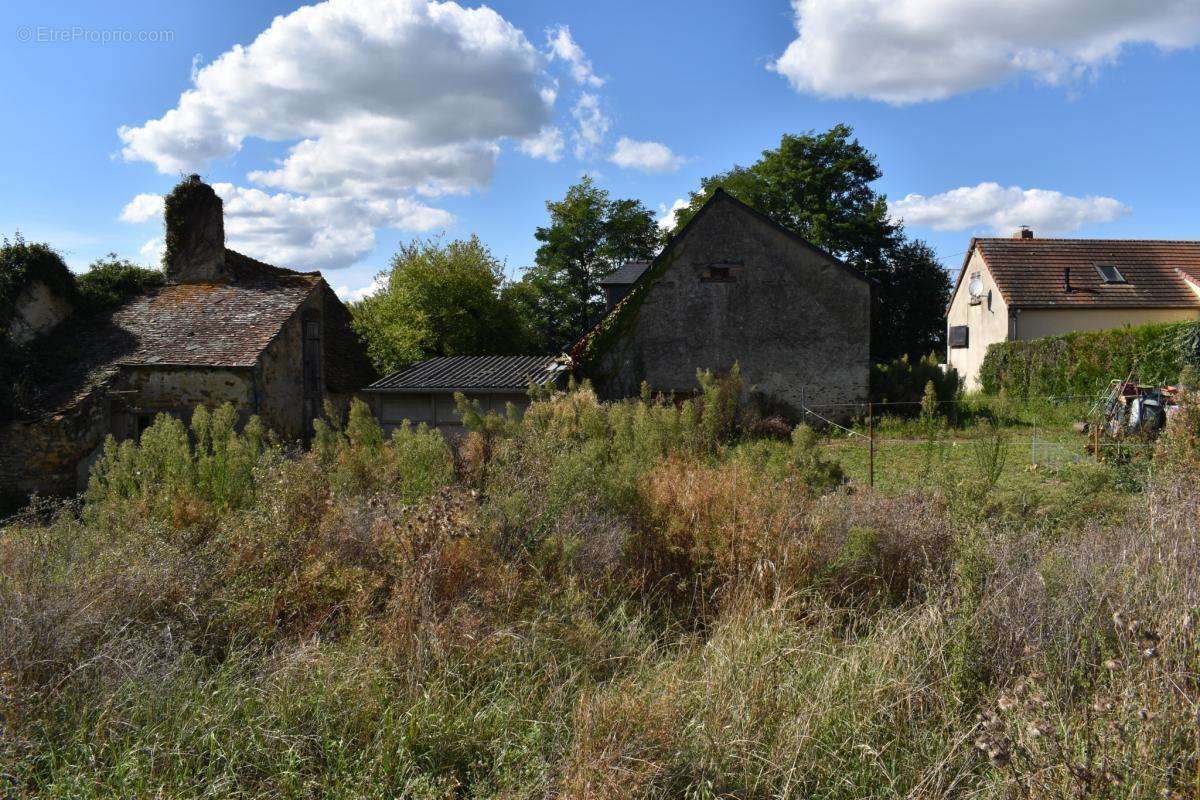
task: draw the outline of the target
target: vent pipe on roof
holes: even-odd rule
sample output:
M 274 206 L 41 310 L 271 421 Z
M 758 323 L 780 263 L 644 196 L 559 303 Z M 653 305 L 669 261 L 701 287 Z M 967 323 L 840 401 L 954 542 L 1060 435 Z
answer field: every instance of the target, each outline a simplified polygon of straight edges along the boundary
M 1034 234 L 1030 226 L 1022 225 L 1019 230 L 1012 234 L 1012 239 L 1034 239 Z
M 1072 292 L 1071 279 L 1071 267 L 1064 267 L 1064 283 L 1065 291 L 1068 293 Z
M 167 279 L 169 283 L 216 283 L 228 281 L 230 277 L 225 261 L 225 240 L 223 224 L 223 203 L 211 186 L 203 182 L 199 175 L 193 174 L 178 184 L 166 197 L 164 206 L 166 251 L 164 257 L 164 266 Z

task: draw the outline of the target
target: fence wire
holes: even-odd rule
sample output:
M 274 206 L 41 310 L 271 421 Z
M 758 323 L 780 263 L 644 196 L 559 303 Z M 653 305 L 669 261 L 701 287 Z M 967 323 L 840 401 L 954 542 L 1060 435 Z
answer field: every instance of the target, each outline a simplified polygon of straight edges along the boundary
M 957 430 L 951 425 L 940 428 L 935 435 L 902 436 L 887 429 L 897 427 L 886 412 L 890 409 L 904 409 L 911 423 L 913 406 L 923 406 L 921 401 L 890 401 L 884 402 L 817 403 L 802 406 L 802 414 L 814 427 L 825 430 L 823 445 L 861 448 L 867 460 L 867 480 L 873 485 L 877 478 L 886 478 L 889 468 L 910 470 L 914 460 L 947 462 L 950 451 L 977 446 L 988 436 L 981 431 Z M 1044 468 L 1053 469 L 1086 462 L 1119 461 L 1132 457 L 1152 455 L 1155 442 L 1146 440 L 1112 439 L 1105 434 L 1096 435 L 1097 419 L 1080 409 L 1079 420 L 1089 423 L 1086 432 L 1075 432 L 1071 423 L 1036 423 L 1023 427 L 1000 427 L 1006 463 L 1013 467 Z M 1002 409 L 1012 415 L 1029 414 L 1038 400 L 1059 405 L 1072 400 L 1081 406 L 1094 402 L 1096 395 L 1073 395 L 1033 398 L 1022 402 L 1008 401 Z M 896 450 L 905 451 L 902 465 L 895 465 Z M 962 403 L 958 400 L 937 401 L 939 406 Z M 856 428 L 839 421 L 857 420 Z

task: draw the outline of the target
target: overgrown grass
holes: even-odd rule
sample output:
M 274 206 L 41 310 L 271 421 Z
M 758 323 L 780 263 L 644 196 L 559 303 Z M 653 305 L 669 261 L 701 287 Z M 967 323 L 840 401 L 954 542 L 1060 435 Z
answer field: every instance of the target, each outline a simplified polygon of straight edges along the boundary
M 1064 466 L 1044 514 L 1029 513 L 1018 463 L 1004 454 L 1011 428 L 977 428 L 956 444 L 955 478 L 871 492 L 804 427 L 790 441 L 744 440 L 735 378 L 706 378 L 704 396 L 680 406 L 651 399 L 602 405 L 587 388 L 538 400 L 521 419 L 481 415 L 462 402 L 471 433 L 450 448 L 437 432 L 405 427 L 386 440 L 361 404 L 345 423 L 320 426 L 312 453 L 286 453 L 253 423 L 238 431 L 231 411 L 199 412 L 189 428 L 163 417 L 135 444 L 110 445 L 81 504 L 9 521 L 0 538 L 0 797 L 508 797 L 1185 797 L 1197 794 L 1197 545 L 1196 424 L 1183 416 L 1160 451 L 1170 468 L 1113 507 L 1088 506 L 1112 492 L 1111 468 Z

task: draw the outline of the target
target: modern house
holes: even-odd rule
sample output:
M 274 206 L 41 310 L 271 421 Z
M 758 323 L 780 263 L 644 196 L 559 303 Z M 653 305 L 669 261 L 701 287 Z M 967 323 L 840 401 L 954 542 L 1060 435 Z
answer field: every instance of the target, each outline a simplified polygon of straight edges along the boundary
M 825 416 L 844 416 L 850 404 L 867 400 L 869 387 L 872 283 L 867 277 L 719 188 L 653 261 L 630 263 L 603 282 L 611 304 L 606 316 L 571 348 L 572 361 L 605 397 L 637 396 L 644 380 L 653 391 L 684 396 L 697 392 L 697 369 L 725 372 L 738 363 L 748 393 L 776 413 L 801 419 L 807 407 L 830 403 L 817 411 Z
M 1069 239 L 1039 239 L 1026 227 L 1011 238 L 972 238 L 948 307 L 947 363 L 963 377 L 969 391 L 980 388 L 979 374 L 988 346 L 996 342 L 1031 339 L 1072 332 L 1200 318 L 1200 241 Z
M 265 264 L 225 248 L 222 203 L 210 187 L 194 175 L 175 189 L 188 201 L 177 206 L 177 220 L 167 237 L 175 243 L 165 263 L 166 285 L 134 297 L 110 312 L 89 316 L 63 313 L 62 304 L 43 298 L 36 304 L 54 313 L 25 312 L 25 320 L 42 319 L 32 343 L 40 357 L 30 405 L 17 419 L 0 421 L 0 493 L 69 493 L 85 483 L 88 470 L 108 434 L 119 440 L 137 436 L 161 412 L 187 419 L 198 405 L 233 404 L 244 420 L 254 414 L 285 440 L 305 440 L 325 401 L 344 402 L 375 378 L 373 369 L 350 324 L 349 313 L 319 273 L 302 273 Z
M 386 433 L 407 421 L 453 431 L 461 427 L 461 419 L 456 410 L 454 393 L 462 393 L 479 404 L 481 410 L 505 414 L 510 405 L 520 412 L 530 404 L 529 386 L 560 386 L 569 371 L 561 356 L 456 356 L 433 358 L 421 361 L 375 382 L 366 389 L 377 417 Z

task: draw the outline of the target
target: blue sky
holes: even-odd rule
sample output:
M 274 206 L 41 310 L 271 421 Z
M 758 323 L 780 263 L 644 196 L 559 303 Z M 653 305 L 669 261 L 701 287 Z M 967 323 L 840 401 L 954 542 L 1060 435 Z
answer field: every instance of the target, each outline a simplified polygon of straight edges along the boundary
M 947 266 L 956 268 L 971 235 L 1003 233 L 1018 223 L 1066 236 L 1200 238 L 1195 187 L 1200 184 L 1200 4 L 1191 0 L 1029 0 L 1006 10 L 983 0 L 818 0 L 735 2 L 494 2 L 486 6 L 361 0 L 315 5 L 215 1 L 202 3 L 61 3 L 0 9 L 0 80 L 9 120 L 0 130 L 0 232 L 49 242 L 78 270 L 109 251 L 145 264 L 154 260 L 162 223 L 155 202 L 186 171 L 198 170 L 226 196 L 230 245 L 270 262 L 323 270 L 333 286 L 361 290 L 403 239 L 443 232 L 452 238 L 477 233 L 514 274 L 532 261 L 535 228 L 546 221 L 545 200 L 559 197 L 585 170 L 618 197 L 636 197 L 657 211 L 686 196 L 702 177 L 754 159 L 784 134 L 848 123 L 877 156 L 885 175 L 878 185 L 912 234 L 931 242 Z

